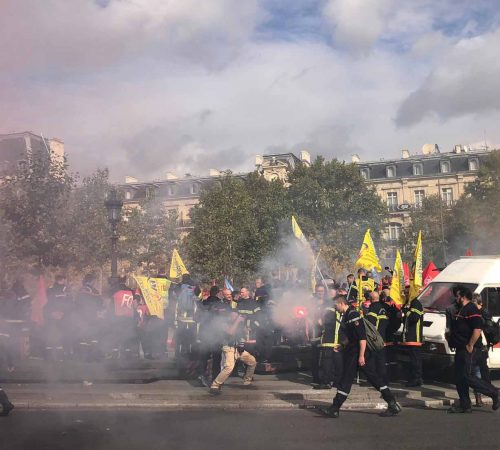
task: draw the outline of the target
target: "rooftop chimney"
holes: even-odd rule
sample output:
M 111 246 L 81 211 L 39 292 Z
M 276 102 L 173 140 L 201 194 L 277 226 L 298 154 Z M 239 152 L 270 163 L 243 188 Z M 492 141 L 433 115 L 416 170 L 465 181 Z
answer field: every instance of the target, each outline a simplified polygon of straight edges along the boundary
M 309 152 L 305 150 L 299 152 L 299 158 L 305 165 L 310 166 L 311 162 L 311 156 Z
M 175 174 L 171 172 L 167 172 L 166 177 L 167 180 L 175 180 L 179 178 L 175 175 Z
M 408 149 L 403 149 L 402 152 L 402 157 L 403 159 L 407 159 L 410 158 L 410 153 Z
M 216 177 L 220 176 L 220 171 L 216 169 L 211 168 L 210 170 L 209 168 L 209 176 L 212 177 Z
M 353 154 L 352 157 L 352 163 L 358 163 L 360 162 L 360 158 L 358 154 Z
M 263 157 L 260 155 L 256 155 L 255 160 L 255 165 L 258 167 L 262 166 L 263 162 Z
M 130 176 L 125 176 L 125 183 L 128 184 L 137 183 L 139 180 L 137 178 Z

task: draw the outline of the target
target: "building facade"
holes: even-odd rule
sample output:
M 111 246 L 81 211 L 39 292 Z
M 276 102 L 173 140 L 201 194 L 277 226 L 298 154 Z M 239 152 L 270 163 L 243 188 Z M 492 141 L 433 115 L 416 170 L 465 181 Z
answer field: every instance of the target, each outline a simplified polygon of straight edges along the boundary
M 31 154 L 35 153 L 44 154 L 58 161 L 63 161 L 64 157 L 64 143 L 62 140 L 55 138 L 48 139 L 30 132 L 19 132 L 21 133 L 4 134 L 0 135 L 0 177 L 5 177 L 11 175 L 20 165 L 25 164 Z
M 407 150 L 403 150 L 401 159 L 372 161 L 362 162 L 355 156 L 352 161 L 357 164 L 361 174 L 368 184 L 373 186 L 380 197 L 387 206 L 389 213 L 389 219 L 386 229 L 385 238 L 389 243 L 398 241 L 403 227 L 409 223 L 411 211 L 421 207 L 424 198 L 438 195 L 449 206 L 456 202 L 465 191 L 466 186 L 476 179 L 479 168 L 488 154 L 490 150 L 472 150 L 464 146 L 458 145 L 451 152 L 441 153 L 437 145 L 425 145 L 420 154 L 411 155 Z
M 407 150 L 403 150 L 402 157 L 398 159 L 371 161 L 362 161 L 355 155 L 352 160 L 359 168 L 361 174 L 368 184 L 373 186 L 380 197 L 386 203 L 390 214 L 384 237 L 389 243 L 398 241 L 403 227 L 409 222 L 411 210 L 421 207 L 424 197 L 438 195 L 450 206 L 464 193 L 465 187 L 477 177 L 478 171 L 490 150 L 472 150 L 464 146 L 456 146 L 451 152 L 441 153 L 437 145 L 425 145 L 420 153 L 411 155 Z M 149 182 L 139 182 L 136 178 L 126 177 L 125 184 L 121 185 L 126 205 L 136 206 L 142 201 L 153 196 L 163 202 L 166 208 L 177 211 L 180 232 L 187 232 L 191 229 L 190 210 L 198 203 L 200 191 L 222 175 L 219 171 L 211 169 L 209 175 L 204 177 L 188 177 L 180 178 L 171 173 L 167 174 L 164 180 Z M 256 170 L 268 180 L 282 180 L 286 185 L 288 173 L 300 164 L 311 165 L 309 152 L 301 151 L 298 157 L 292 153 L 264 155 L 257 155 L 255 161 Z

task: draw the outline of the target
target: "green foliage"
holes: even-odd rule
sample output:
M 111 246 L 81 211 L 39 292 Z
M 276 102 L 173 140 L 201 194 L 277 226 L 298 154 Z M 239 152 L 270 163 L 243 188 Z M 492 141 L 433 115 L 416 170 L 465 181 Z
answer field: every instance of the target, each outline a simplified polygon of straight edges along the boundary
M 54 154 L 43 151 L 33 151 L 26 163 L 20 167 L 3 189 L 0 201 L 0 207 L 3 217 L 10 225 L 10 239 L 8 253 L 15 256 L 19 259 L 24 259 L 44 265 L 62 265 L 67 263 L 64 236 L 60 231 L 64 226 L 64 218 L 65 207 L 75 182 L 74 176 L 68 172 L 66 160 L 60 160 Z
M 119 242 L 119 250 L 122 258 L 131 262 L 135 265 L 153 266 L 154 270 L 161 268 L 166 268 L 168 260 L 179 239 L 179 234 L 177 230 L 177 213 L 166 209 L 162 203 L 154 198 L 146 201 L 137 207 L 124 212 L 126 218 L 119 228 L 122 238 Z
M 184 241 L 183 251 L 186 255 L 189 267 L 196 273 L 210 277 L 220 279 L 226 275 L 240 280 L 244 280 L 259 269 L 259 265 L 264 258 L 276 249 L 279 243 L 279 226 L 281 221 L 288 218 L 290 213 L 286 191 L 282 183 L 278 181 L 269 182 L 256 174 L 251 174 L 245 177 L 234 176 L 228 171 L 222 178 L 214 181 L 211 187 L 201 193 L 200 201 L 191 212 L 191 219 L 194 228 Z
M 330 267 L 339 264 L 351 265 L 358 252 L 366 230 L 370 228 L 374 240 L 378 240 L 387 211 L 385 206 L 372 188 L 368 187 L 360 174 L 356 165 L 337 161 L 338 160 L 326 161 L 319 156 L 310 167 L 303 165 L 298 166 L 289 176 L 290 185 L 288 193 L 291 204 L 305 235 L 316 241 L 316 245 L 322 249 L 322 256 L 327 262 Z

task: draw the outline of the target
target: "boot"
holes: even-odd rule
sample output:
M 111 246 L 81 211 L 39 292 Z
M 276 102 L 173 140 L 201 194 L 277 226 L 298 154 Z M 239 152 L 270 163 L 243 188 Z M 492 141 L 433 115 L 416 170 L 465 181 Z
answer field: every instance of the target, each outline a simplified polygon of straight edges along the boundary
M 483 401 L 482 403 L 482 398 L 481 393 L 477 392 L 475 392 L 474 395 L 475 395 L 475 399 L 476 403 L 475 406 L 478 407 L 483 407 L 484 405 Z
M 333 418 L 338 418 L 339 416 L 339 407 L 335 405 L 331 405 L 330 407 L 321 407 L 319 408 L 320 412 L 326 416 Z
M 402 409 L 400 405 L 395 401 L 391 401 L 388 405 L 387 409 L 384 412 L 380 413 L 380 417 L 391 417 L 396 415 L 400 413 Z
M 14 406 L 9 400 L 5 392 L 1 388 L 0 390 L 0 403 L 2 406 L 2 411 L 0 414 L 0 416 L 7 416 L 14 407 Z
M 495 411 L 499 409 L 500 405 L 499 395 L 498 390 L 497 390 L 495 395 L 493 395 L 492 400 L 493 401 L 492 408 Z

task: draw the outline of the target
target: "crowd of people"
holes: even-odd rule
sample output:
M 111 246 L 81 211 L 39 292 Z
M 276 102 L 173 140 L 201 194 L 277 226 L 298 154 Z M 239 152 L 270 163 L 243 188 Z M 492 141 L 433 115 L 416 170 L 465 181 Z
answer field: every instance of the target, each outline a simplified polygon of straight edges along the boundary
M 227 379 L 238 366 L 243 370 L 243 385 L 250 386 L 258 363 L 271 364 L 276 345 L 284 343 L 300 343 L 310 345 L 312 384 L 313 389 L 337 389 L 332 405 L 322 412 L 331 417 L 338 417 L 340 408 L 348 397 L 358 371 L 363 372 L 367 379 L 381 394 L 388 406 L 382 416 L 393 416 L 402 411 L 389 387 L 388 363 L 396 363 L 396 355 L 405 352 L 409 363 L 406 387 L 418 387 L 423 385 L 422 356 L 424 309 L 419 299 L 407 297 L 400 305 L 390 297 L 390 273 L 376 282 L 368 271 L 360 268 L 356 275 L 350 273 L 342 284 L 331 279 L 318 281 L 312 296 L 275 278 L 268 284 L 258 277 L 252 286 L 244 286 L 237 290 L 213 284 L 209 287 L 198 286 L 187 273 L 178 283 L 171 283 L 162 318 L 152 314 L 139 288 L 128 286 L 126 277 L 119 278 L 106 297 L 96 290 L 94 275 L 85 275 L 80 288 L 74 295 L 70 292 L 65 275 L 57 275 L 52 286 L 47 291 L 47 301 L 43 309 L 44 326 L 32 328 L 30 352 L 49 360 L 73 359 L 90 362 L 104 359 L 159 358 L 173 348 L 167 345 L 173 341 L 175 357 L 195 360 L 200 384 L 209 388 L 211 394 L 218 395 Z M 487 348 L 481 340 L 482 323 L 488 316 L 480 297 L 476 297 L 464 286 L 454 288 L 455 303 L 447 310 L 447 334 L 450 346 L 456 350 L 455 374 L 460 403 L 449 410 L 453 413 L 470 411 L 469 386 L 475 389 L 477 407 L 482 405 L 481 394 L 493 398 L 493 409 L 499 408 L 498 391 L 491 385 L 487 364 Z M 13 366 L 13 353 L 8 344 L 16 322 L 29 323 L 31 298 L 20 282 L 16 282 L 7 298 L 1 304 L 0 339 L 8 367 Z M 303 307 L 295 307 L 295 315 L 288 326 L 276 317 L 283 314 L 283 305 L 290 290 L 295 297 L 306 296 Z M 0 401 L 7 415 L 12 407 L 4 391 L 0 389 Z M 157 277 L 166 277 L 162 271 Z

